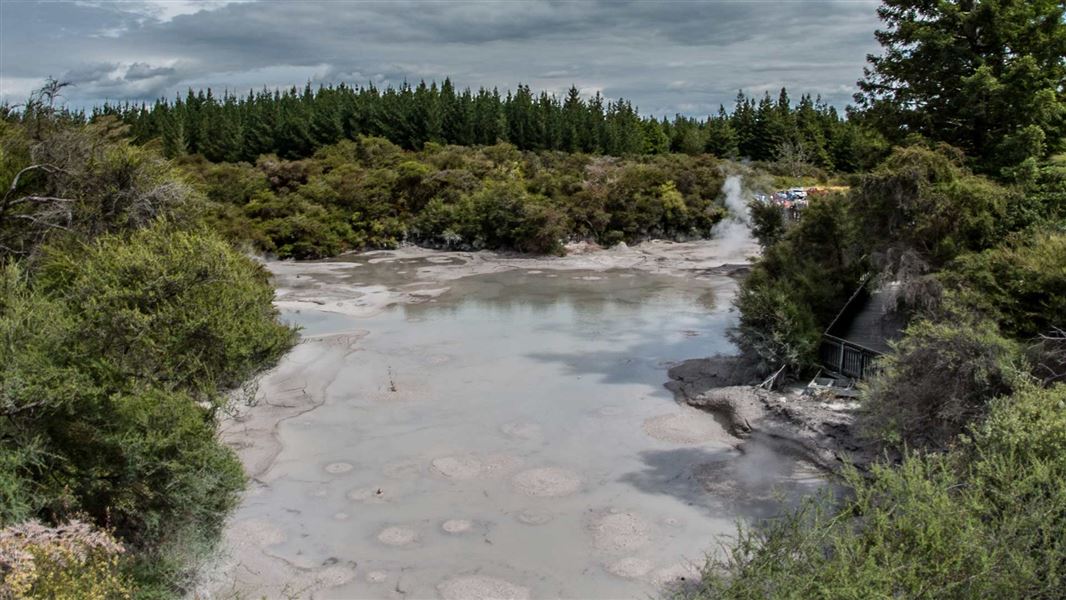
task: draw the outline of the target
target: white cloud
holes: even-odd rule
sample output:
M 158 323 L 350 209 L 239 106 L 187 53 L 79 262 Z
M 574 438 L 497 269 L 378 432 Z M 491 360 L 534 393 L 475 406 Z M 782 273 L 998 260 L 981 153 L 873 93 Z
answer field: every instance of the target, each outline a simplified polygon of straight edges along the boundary
M 132 14 L 162 22 L 168 22 L 179 16 L 196 14 L 200 12 L 216 10 L 231 4 L 252 2 L 256 0 L 77 0 L 76 4 L 90 7 L 111 9 Z M 110 31 L 121 32 L 116 29 Z

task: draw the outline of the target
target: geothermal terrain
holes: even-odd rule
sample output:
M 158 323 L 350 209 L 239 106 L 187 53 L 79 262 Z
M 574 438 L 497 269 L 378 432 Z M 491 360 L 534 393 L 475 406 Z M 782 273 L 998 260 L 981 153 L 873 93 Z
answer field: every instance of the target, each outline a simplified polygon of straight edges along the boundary
M 224 439 L 238 450 L 254 482 L 226 530 L 224 550 L 200 590 L 211 595 L 413 598 L 640 597 L 691 580 L 707 554 L 717 551 L 716 537 L 733 533 L 736 520 L 768 515 L 824 484 L 813 465 L 774 447 L 736 440 L 710 414 L 679 404 L 663 386 L 668 368 L 687 358 L 736 351 L 725 334 L 736 318 L 729 308 L 736 281 L 726 275 L 758 250 L 750 240 L 682 243 L 654 242 L 605 250 L 576 246 L 563 258 L 523 258 L 487 253 L 441 253 L 414 248 L 350 255 L 323 262 L 271 262 L 283 318 L 302 327 L 302 342 L 269 374 L 225 427 Z

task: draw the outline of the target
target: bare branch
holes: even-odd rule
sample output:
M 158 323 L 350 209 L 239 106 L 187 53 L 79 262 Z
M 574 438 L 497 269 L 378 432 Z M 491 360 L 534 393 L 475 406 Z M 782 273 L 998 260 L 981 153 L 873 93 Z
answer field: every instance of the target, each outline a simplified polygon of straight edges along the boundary
M 13 204 L 18 204 L 26 202 L 34 202 L 42 204 L 49 203 L 72 203 L 76 200 L 71 199 L 47 196 L 39 196 L 31 195 L 21 197 L 10 203 Z
M 36 224 L 51 228 L 60 229 L 66 231 L 71 231 L 68 227 L 54 223 L 49 222 L 31 215 L 14 215 L 15 218 L 24 219 Z M 68 214 L 67 222 L 70 220 L 70 215 Z
M 6 206 L 12 194 L 16 191 L 22 176 L 28 172 L 36 170 L 42 170 L 49 173 L 58 172 L 67 172 L 58 167 L 48 164 L 34 164 L 21 169 L 14 177 L 10 186 L 3 199 Z
M 1066 329 L 1058 327 L 1052 327 L 1051 331 L 1037 335 L 1037 341 L 1028 349 L 1034 366 L 1035 374 L 1041 377 L 1043 385 L 1049 385 L 1057 381 L 1066 380 Z

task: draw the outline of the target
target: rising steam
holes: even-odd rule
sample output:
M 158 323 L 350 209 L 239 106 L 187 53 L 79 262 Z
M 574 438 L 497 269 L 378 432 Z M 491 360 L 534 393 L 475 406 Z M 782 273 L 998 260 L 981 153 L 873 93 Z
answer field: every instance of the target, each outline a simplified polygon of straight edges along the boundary
M 712 236 L 718 243 L 719 248 L 723 256 L 730 256 L 743 257 L 754 252 L 755 241 L 752 236 L 750 227 L 751 219 L 746 195 L 743 190 L 742 181 L 740 175 L 729 175 L 723 185 L 724 203 L 727 209 L 727 215 L 712 229 Z

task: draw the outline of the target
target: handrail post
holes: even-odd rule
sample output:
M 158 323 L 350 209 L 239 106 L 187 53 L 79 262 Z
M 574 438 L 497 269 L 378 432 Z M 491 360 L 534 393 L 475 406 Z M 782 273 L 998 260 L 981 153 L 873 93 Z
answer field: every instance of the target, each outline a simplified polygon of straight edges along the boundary
M 868 370 L 875 359 L 883 354 L 882 353 L 828 334 L 823 334 L 822 343 L 819 350 L 819 360 L 821 365 L 833 372 L 846 376 L 861 379 L 865 378 Z M 848 359 L 848 351 L 853 353 L 852 359 Z M 832 352 L 840 352 L 837 356 L 831 357 Z M 830 358 L 836 359 L 830 362 Z

